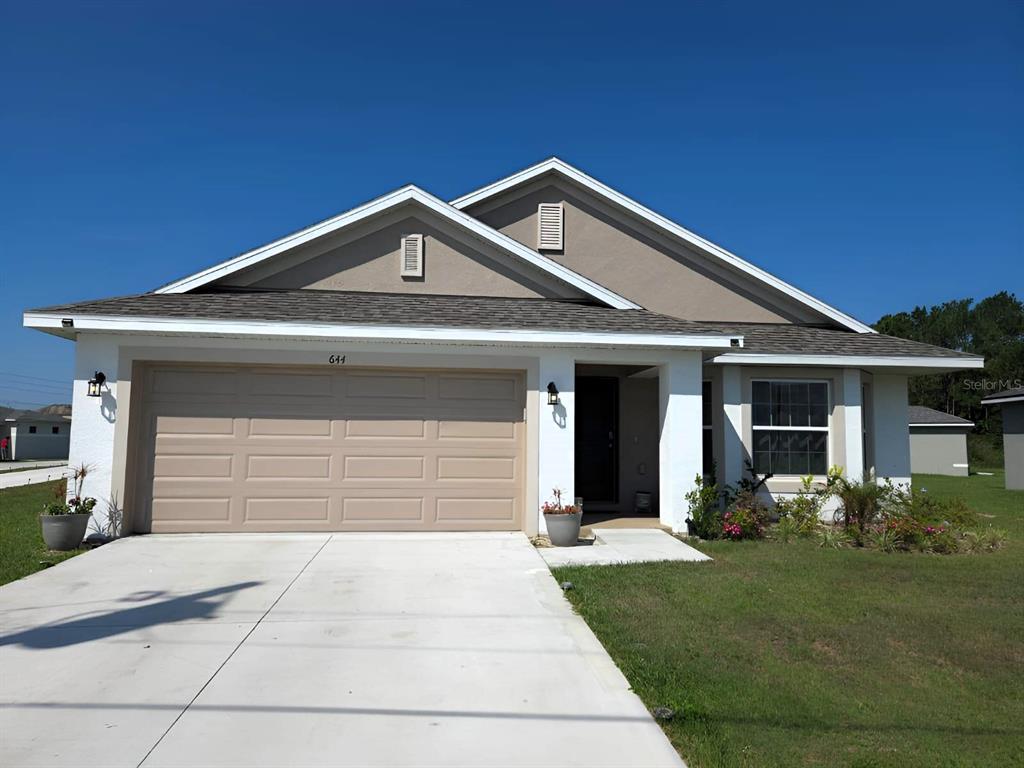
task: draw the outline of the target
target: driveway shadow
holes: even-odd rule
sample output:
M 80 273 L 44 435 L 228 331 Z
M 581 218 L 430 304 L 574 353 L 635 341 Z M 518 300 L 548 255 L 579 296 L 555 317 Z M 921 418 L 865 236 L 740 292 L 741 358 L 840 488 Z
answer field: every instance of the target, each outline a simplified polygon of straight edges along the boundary
M 247 581 L 175 597 L 146 604 L 37 627 L 0 637 L 0 646 L 15 645 L 36 649 L 65 647 L 93 640 L 106 638 L 142 628 L 193 620 L 209 620 L 214 618 L 218 610 L 223 607 L 233 594 L 239 591 L 261 585 L 261 581 Z

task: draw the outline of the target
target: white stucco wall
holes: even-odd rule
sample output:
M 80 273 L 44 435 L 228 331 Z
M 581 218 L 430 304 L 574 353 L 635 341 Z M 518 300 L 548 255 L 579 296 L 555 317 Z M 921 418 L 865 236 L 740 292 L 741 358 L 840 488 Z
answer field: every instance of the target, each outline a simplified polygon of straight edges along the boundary
M 659 412 L 661 429 L 659 452 L 659 500 L 660 522 L 675 531 L 684 531 L 687 508 L 685 494 L 694 487 L 696 477 L 702 474 L 702 362 L 700 352 L 678 352 L 659 367 Z

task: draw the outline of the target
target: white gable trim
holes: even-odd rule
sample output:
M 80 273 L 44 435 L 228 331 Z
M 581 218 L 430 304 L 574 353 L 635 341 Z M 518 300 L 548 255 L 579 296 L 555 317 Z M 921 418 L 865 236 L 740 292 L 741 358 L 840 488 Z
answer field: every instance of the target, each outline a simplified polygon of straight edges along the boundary
M 154 293 L 185 293 L 255 265 L 318 238 L 368 219 L 407 202 L 414 202 L 467 230 L 472 234 L 611 307 L 619 309 L 640 309 L 640 306 L 566 267 L 538 253 L 413 185 L 409 185 L 356 208 L 157 289 Z
M 862 333 L 876 333 L 871 327 L 817 299 L 764 270 L 677 224 L 620 193 L 557 158 L 552 158 L 451 201 L 453 207 L 463 210 L 505 191 L 526 183 L 546 173 L 557 173 L 623 209 L 637 218 L 683 241 L 709 255 L 775 289 L 823 315 L 852 330 Z

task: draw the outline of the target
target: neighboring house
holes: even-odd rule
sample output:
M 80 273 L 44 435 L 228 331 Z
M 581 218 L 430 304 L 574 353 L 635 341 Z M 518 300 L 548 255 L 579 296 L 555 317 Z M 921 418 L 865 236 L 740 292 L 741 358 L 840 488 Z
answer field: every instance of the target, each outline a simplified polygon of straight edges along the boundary
M 923 406 L 910 406 L 908 415 L 910 439 L 911 472 L 960 476 L 968 476 L 969 470 L 967 447 L 967 434 L 974 428 L 974 423 L 963 418 Z
M 68 459 L 71 421 L 69 416 L 29 410 L 11 412 L 0 420 L 0 438 L 8 437 L 9 460 L 52 459 Z
M 802 474 L 824 475 L 830 466 L 910 482 L 907 375 L 982 367 L 979 357 L 884 335 L 556 159 L 548 160 L 448 203 L 412 185 L 145 294 L 27 310 L 24 325 L 77 341 L 72 462 L 92 465 L 85 492 L 122 503 L 129 531 L 543 530 L 539 507 L 556 486 L 591 510 L 632 513 L 637 492 L 650 493 L 661 522 L 675 530 L 685 529 L 686 495 L 700 474 L 715 465 L 719 481 L 737 483 L 747 460 L 774 476 L 766 488 L 774 495 L 795 492 Z M 856 265 L 844 264 L 837 280 L 856 273 Z
M 984 405 L 999 406 L 1002 410 L 1005 477 L 1005 485 L 1007 489 L 1024 490 L 1024 386 L 989 395 L 980 401 Z

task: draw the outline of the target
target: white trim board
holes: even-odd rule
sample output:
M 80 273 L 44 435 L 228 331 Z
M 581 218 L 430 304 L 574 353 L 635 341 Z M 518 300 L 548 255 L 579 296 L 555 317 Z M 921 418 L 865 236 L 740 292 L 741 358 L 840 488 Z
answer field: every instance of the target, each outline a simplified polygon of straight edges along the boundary
M 420 326 L 346 325 L 319 323 L 285 323 L 274 321 L 253 321 L 85 315 L 65 315 L 45 313 L 24 313 L 24 326 L 44 331 L 53 330 L 72 333 L 86 332 L 239 337 L 370 340 L 428 344 L 449 343 L 499 346 L 504 345 L 529 346 L 588 347 L 592 346 L 697 349 L 729 349 L 736 335 L 704 335 L 553 331 L 524 329 L 480 329 Z M 69 318 L 73 320 L 73 328 L 64 328 L 62 320 Z
M 414 185 L 408 185 L 344 213 L 156 289 L 154 293 L 185 293 L 252 266 L 318 238 L 363 221 L 406 203 L 413 202 L 454 223 L 470 233 L 613 308 L 624 309 L 640 309 L 639 305 L 508 237 Z
M 979 404 L 986 405 L 993 405 L 1020 402 L 1024 402 L 1024 395 L 1014 395 L 1014 396 L 995 399 L 982 399 Z
M 909 423 L 908 426 L 918 428 L 928 428 L 930 427 L 941 428 L 960 427 L 967 428 L 975 426 L 974 422 L 959 422 L 957 423 Z
M 984 367 L 984 358 L 948 358 L 923 356 L 821 355 L 748 353 L 736 354 L 725 353 L 714 357 L 706 362 L 718 364 L 753 365 L 786 365 L 873 368 L 877 367 L 894 368 L 979 369 Z
M 677 238 L 735 269 L 748 275 L 819 313 L 852 330 L 862 333 L 876 333 L 871 327 L 802 291 L 779 278 L 655 212 L 559 159 L 554 157 L 451 201 L 453 207 L 463 210 L 510 189 L 517 187 L 547 173 L 557 173 L 621 208 L 642 221 Z

